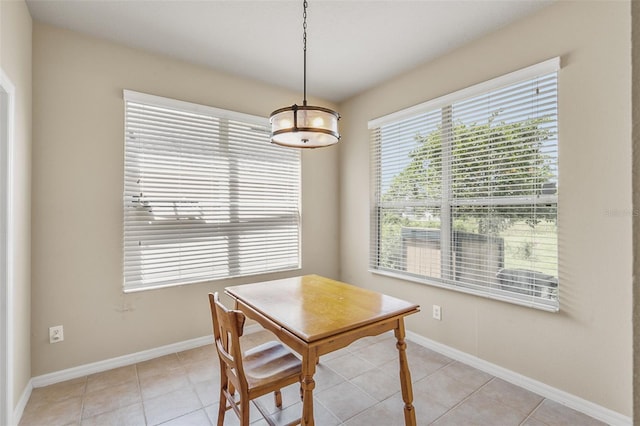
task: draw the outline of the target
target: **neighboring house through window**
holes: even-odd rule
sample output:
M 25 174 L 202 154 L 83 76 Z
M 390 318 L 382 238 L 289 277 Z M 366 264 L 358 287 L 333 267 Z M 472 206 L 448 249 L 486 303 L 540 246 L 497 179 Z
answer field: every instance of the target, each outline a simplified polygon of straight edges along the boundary
M 269 142 L 268 119 L 125 90 L 124 249 L 124 291 L 133 291 L 300 268 L 300 151 L 278 147 Z
M 557 212 L 558 183 L 557 74 L 560 59 L 556 58 L 390 115 L 371 121 L 372 198 L 370 268 L 374 272 L 549 310 L 558 310 L 558 283 Z

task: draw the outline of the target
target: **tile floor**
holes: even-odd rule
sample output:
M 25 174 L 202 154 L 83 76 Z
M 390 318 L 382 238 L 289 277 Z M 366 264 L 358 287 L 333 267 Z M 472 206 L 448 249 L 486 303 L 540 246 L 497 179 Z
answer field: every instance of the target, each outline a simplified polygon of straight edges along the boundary
M 170 426 L 215 425 L 217 420 L 218 386 L 219 375 L 218 362 L 212 345 L 202 347 L 44 387 L 34 389 L 19 425 L 109 425 L 163 425 Z M 521 425 L 532 426 L 555 425 L 603 425 L 599 421 L 413 343 L 408 341 L 408 358 L 413 382 L 414 404 L 419 425 Z M 340 351 L 322 357 L 315 378 L 314 405 L 316 425 L 321 426 L 347 425 L 392 426 L 404 424 L 395 345 L 392 333 L 360 340 Z M 283 409 L 275 408 L 271 394 L 257 400 L 279 425 L 299 417 L 301 410 L 297 384 L 283 389 Z M 274 338 L 268 332 L 262 331 L 243 336 L 243 347 L 247 348 Z M 267 426 L 257 409 L 252 406 L 251 426 Z M 227 411 L 224 425 L 239 425 L 233 411 Z

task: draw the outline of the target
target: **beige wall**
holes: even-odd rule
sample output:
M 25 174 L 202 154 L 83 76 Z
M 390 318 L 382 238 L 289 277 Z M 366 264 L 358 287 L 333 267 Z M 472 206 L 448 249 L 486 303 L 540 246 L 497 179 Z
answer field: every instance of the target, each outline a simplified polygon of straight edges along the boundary
M 285 274 L 274 274 L 230 281 L 222 281 L 128 294 L 122 293 L 123 88 L 263 116 L 281 106 L 293 104 L 301 95 L 181 62 L 119 46 L 35 22 L 33 36 L 34 95 L 33 164 L 33 243 L 32 372 L 35 376 L 210 334 L 207 291 L 222 290 L 225 286 L 255 280 L 280 278 Z M 338 275 L 338 199 L 337 148 L 303 153 L 303 273 L 315 272 L 333 277 Z M 64 324 L 65 342 L 48 344 L 48 326 Z
M 13 340 L 10 344 L 13 360 L 13 403 L 10 409 L 14 409 L 31 376 L 30 355 L 30 277 L 31 223 L 30 219 L 31 193 L 32 77 L 32 20 L 24 0 L 18 1 L 0 1 L 0 66 L 15 87 L 15 121 L 14 134 L 12 206 L 14 246 L 10 248 L 13 258 L 13 320 Z
M 631 318 L 632 270 L 631 138 L 630 2 L 560 2 L 526 19 L 481 39 L 350 100 L 341 106 L 344 140 L 340 149 L 341 195 L 341 279 L 415 301 L 422 305 L 423 312 L 408 319 L 409 330 L 598 404 L 627 416 L 632 414 L 632 341 Z M 367 271 L 369 232 L 369 183 L 368 120 L 396 111 L 555 56 L 562 56 L 562 68 L 559 74 L 560 191 L 559 206 L 560 282 L 561 311 L 554 314 L 372 274 Z M 430 319 L 431 304 L 442 305 L 442 322 Z

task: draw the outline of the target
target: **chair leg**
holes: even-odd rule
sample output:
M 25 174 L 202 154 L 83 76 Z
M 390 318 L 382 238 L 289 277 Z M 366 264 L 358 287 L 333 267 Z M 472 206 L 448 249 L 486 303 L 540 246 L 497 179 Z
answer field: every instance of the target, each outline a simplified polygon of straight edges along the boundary
M 224 389 L 222 386 L 220 392 L 220 397 L 218 415 L 217 426 L 223 426 L 226 409 L 227 400 L 226 397 L 224 393 Z
M 240 409 L 241 415 L 240 422 L 240 426 L 249 426 L 250 413 L 249 400 L 248 398 L 243 398 L 240 402 Z
M 281 392 L 279 389 L 274 392 L 275 404 L 277 408 L 281 408 L 282 406 L 282 399 Z

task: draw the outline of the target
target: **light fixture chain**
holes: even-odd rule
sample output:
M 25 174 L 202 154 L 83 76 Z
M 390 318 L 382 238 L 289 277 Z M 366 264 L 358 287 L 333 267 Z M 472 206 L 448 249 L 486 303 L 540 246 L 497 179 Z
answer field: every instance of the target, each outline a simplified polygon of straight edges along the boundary
M 307 0 L 303 0 L 303 63 L 304 61 L 303 68 L 303 105 L 307 106 L 306 85 L 306 74 L 307 62 L 306 58 L 307 46 L 307 10 L 308 4 Z

